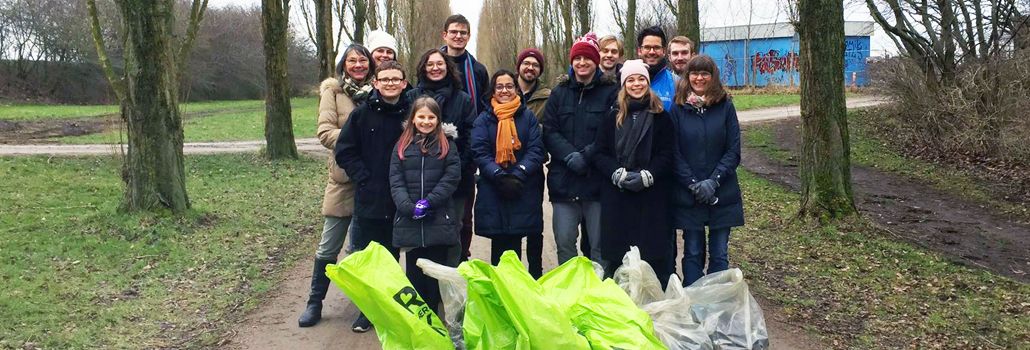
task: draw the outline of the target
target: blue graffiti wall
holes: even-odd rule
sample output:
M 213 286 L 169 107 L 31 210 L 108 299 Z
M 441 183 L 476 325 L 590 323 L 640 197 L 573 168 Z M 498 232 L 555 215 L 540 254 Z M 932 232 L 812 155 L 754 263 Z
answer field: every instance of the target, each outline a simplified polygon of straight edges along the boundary
M 725 85 L 734 87 L 747 85 L 751 81 L 756 86 L 800 86 L 798 69 L 799 59 L 797 42 L 793 37 L 754 39 L 745 46 L 744 40 L 702 42 L 701 52 L 710 56 L 715 60 L 719 67 L 722 81 Z M 869 56 L 869 36 L 850 36 L 845 38 L 845 59 L 844 80 L 846 85 L 865 86 L 867 78 L 866 73 L 866 61 Z

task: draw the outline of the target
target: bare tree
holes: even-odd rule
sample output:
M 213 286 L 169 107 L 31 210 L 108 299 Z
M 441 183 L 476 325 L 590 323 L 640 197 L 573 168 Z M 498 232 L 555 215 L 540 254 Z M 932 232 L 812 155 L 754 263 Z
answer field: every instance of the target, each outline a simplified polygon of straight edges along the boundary
M 87 0 L 88 11 L 97 52 L 104 71 L 118 98 L 128 134 L 128 150 L 123 172 L 126 190 L 123 208 L 130 211 L 149 211 L 167 208 L 176 213 L 183 213 L 191 206 L 186 191 L 182 148 L 183 144 L 182 120 L 178 107 L 178 70 L 185 62 L 207 7 L 207 0 L 194 0 L 190 9 L 190 20 L 182 42 L 174 42 L 174 4 L 172 0 L 133 1 L 119 0 L 115 2 L 123 20 L 125 69 L 122 77 L 116 75 L 107 56 L 95 0 Z
M 266 109 L 265 124 L 266 154 L 271 159 L 298 158 L 297 150 L 293 133 L 287 64 L 289 27 L 289 0 L 262 0 L 262 29 L 264 41 L 267 92 L 265 102 Z
M 676 34 L 686 36 L 699 46 L 701 41 L 700 34 L 699 13 L 698 0 L 674 0 L 664 0 L 665 4 L 674 15 L 676 22 Z
M 824 222 L 850 216 L 856 212 L 853 197 L 850 169 L 850 151 L 842 73 L 844 66 L 844 28 L 843 3 L 838 0 L 798 0 L 799 23 L 796 28 L 800 39 L 802 145 L 800 164 L 802 191 L 799 217 L 815 218 Z
M 620 0 L 608 0 L 611 7 L 616 25 L 622 38 L 625 55 L 627 59 L 635 56 L 636 50 L 636 44 L 635 37 L 637 29 L 637 0 L 626 0 L 625 10 L 624 11 Z
M 537 24 L 533 23 L 532 4 L 519 2 L 514 3 L 500 0 L 485 0 L 481 12 L 477 36 L 478 60 L 491 69 L 504 69 L 515 70 L 514 60 L 523 48 L 535 46 L 534 30 L 521 30 L 513 31 L 509 28 L 532 28 Z

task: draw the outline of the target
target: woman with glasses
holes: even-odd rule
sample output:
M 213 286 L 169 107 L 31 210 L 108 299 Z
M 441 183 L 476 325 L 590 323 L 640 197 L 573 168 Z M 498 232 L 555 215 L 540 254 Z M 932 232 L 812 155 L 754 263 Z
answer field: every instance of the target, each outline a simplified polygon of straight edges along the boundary
M 471 150 L 480 174 L 477 184 L 478 195 L 474 205 L 475 233 L 491 239 L 491 263 L 496 264 L 505 250 L 513 250 L 521 257 L 523 236 L 541 234 L 543 230 L 543 214 L 542 209 L 544 178 L 542 167 L 545 157 L 538 120 L 520 99 L 515 73 L 507 70 L 500 70 L 493 75 L 490 82 L 492 92 L 489 106 L 477 117 L 472 130 Z
M 322 214 L 325 218 L 322 236 L 315 257 L 312 274 L 311 289 L 305 310 L 298 321 L 300 327 L 311 327 L 321 320 L 322 303 L 326 295 L 330 282 L 325 273 L 325 266 L 336 262 L 348 232 L 355 233 L 347 228 L 351 224 L 354 207 L 354 184 L 344 171 L 338 165 L 333 157 L 329 157 L 327 162 L 329 174 L 322 205 Z M 343 50 L 336 67 L 337 78 L 329 78 L 321 83 L 318 116 L 317 135 L 321 144 L 329 150 L 334 150 L 341 130 L 355 106 L 364 102 L 372 92 L 372 73 L 375 69 L 370 52 L 360 45 L 352 44 Z
M 687 63 L 686 78 L 677 83 L 676 100 L 672 112 L 677 136 L 675 156 L 678 185 L 675 193 L 677 201 L 673 216 L 675 227 L 684 230 L 684 257 L 682 263 L 684 285 L 689 285 L 707 273 L 722 271 L 728 268 L 728 239 L 732 227 L 742 226 L 744 222 L 741 191 L 735 171 L 740 161 L 740 129 L 735 109 L 721 82 L 717 65 L 708 55 L 700 55 L 693 58 Z

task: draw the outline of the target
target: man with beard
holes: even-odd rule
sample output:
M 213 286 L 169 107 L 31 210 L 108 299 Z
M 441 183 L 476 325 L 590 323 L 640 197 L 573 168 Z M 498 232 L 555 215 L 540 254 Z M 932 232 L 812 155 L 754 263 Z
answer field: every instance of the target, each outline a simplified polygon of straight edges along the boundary
M 543 72 L 544 66 L 546 62 L 542 53 L 539 49 L 533 48 L 528 48 L 523 50 L 518 54 L 516 64 L 518 75 L 518 83 L 522 100 L 538 119 L 542 118 L 542 113 L 547 100 L 552 90 L 540 84 L 539 79 Z
M 619 77 L 621 66 L 622 68 L 622 57 L 624 53 L 621 41 L 613 35 L 608 35 L 603 37 L 599 41 L 599 50 L 601 59 L 600 63 L 600 67 L 603 73 L 611 76 Z
M 643 29 L 637 34 L 637 56 L 647 64 L 652 88 L 655 92 L 662 102 L 665 110 L 670 110 L 672 105 L 675 94 L 675 86 L 679 78 L 668 68 L 668 62 L 666 56 L 667 37 L 663 29 L 657 25 Z
M 669 41 L 669 53 L 670 67 L 678 77 L 684 78 L 686 73 L 687 62 L 694 56 L 694 52 L 693 48 L 694 44 L 690 39 L 684 36 L 676 36 Z

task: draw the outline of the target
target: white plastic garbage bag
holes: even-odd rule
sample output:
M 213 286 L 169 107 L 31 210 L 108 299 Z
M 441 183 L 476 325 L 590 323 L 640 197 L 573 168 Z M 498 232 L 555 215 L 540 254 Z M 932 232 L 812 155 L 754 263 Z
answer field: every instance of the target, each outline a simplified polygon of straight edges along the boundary
M 464 310 L 467 297 L 467 286 L 466 281 L 458 272 L 456 268 L 442 265 L 426 259 L 417 259 L 416 264 L 425 274 L 438 280 L 444 312 L 444 321 L 453 344 L 456 350 L 462 350 L 466 349 L 463 337 L 463 324 Z
M 636 305 L 641 306 L 664 299 L 665 297 L 660 283 L 652 267 L 645 261 L 641 259 L 639 249 L 633 245 L 623 258 L 622 264 L 615 272 L 613 277 L 616 282 L 630 297 Z
M 716 349 L 740 349 L 763 350 L 769 347 L 768 335 L 761 308 L 752 296 L 740 270 L 735 268 L 706 275 L 683 290 L 692 304 L 691 309 L 694 316 L 704 327 Z
M 691 308 L 690 298 L 685 294 L 678 276 L 672 275 L 667 286 L 663 300 L 653 302 L 642 307 L 652 318 L 656 335 L 670 350 L 713 350 L 714 347 L 705 329 L 694 317 Z

